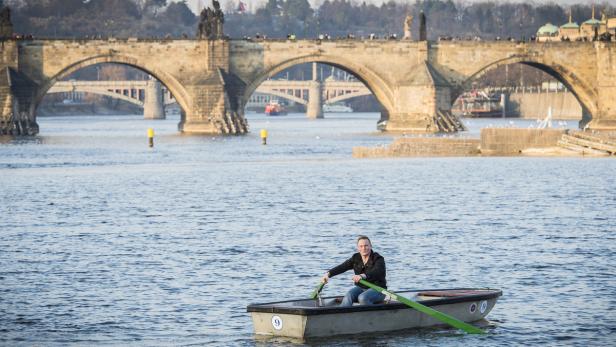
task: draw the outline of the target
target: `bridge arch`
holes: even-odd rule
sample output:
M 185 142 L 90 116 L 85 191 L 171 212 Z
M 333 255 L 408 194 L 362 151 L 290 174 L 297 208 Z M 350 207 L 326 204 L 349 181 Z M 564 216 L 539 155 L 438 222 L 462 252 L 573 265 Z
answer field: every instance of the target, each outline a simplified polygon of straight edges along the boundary
M 143 71 L 153 76 L 161 82 L 173 95 L 183 110 L 189 110 L 191 105 L 189 96 L 186 90 L 174 77 L 159 69 L 149 67 L 148 64 L 142 62 L 137 58 L 125 55 L 110 54 L 99 55 L 86 58 L 62 68 L 56 75 L 50 78 L 39 88 L 34 101 L 35 108 L 37 108 L 43 98 L 55 83 L 60 80 L 79 70 L 93 65 L 105 63 L 113 63 L 127 65 Z
M 265 70 L 253 80 L 248 82 L 243 96 L 241 102 L 242 109 L 252 94 L 258 87 L 262 83 L 267 79 L 293 66 L 306 63 L 320 63 L 330 65 L 349 72 L 356 76 L 375 96 L 386 111 L 393 110 L 394 99 L 392 90 L 384 80 L 374 72 L 361 65 L 356 64 L 349 60 L 337 56 L 321 55 L 310 55 L 300 56 L 284 61 Z
M 323 101 L 326 103 L 335 103 L 361 96 L 367 96 L 373 94 L 368 90 L 361 90 L 355 92 L 339 95 Z
M 281 91 L 271 90 L 268 90 L 264 91 L 259 91 L 260 93 L 274 96 L 285 99 L 289 101 L 290 101 L 304 105 L 307 105 L 307 101 L 299 97 L 294 96 Z
M 124 101 L 135 105 L 141 107 L 145 104 L 141 101 L 122 94 L 117 93 L 110 91 L 106 91 L 95 89 L 82 88 L 77 91 L 88 93 L 106 96 Z M 46 94 L 52 93 L 56 93 L 69 92 L 73 89 L 59 90 L 54 90 L 50 88 Z
M 510 57 L 493 62 L 480 68 L 469 77 L 463 81 L 459 88 L 456 88 L 452 96 L 452 103 L 466 90 L 470 89 L 473 83 L 488 72 L 502 66 L 518 63 L 530 66 L 540 70 L 553 77 L 567 87 L 574 95 L 582 107 L 584 118 L 591 117 L 597 112 L 597 107 L 594 102 L 598 97 L 589 84 L 584 81 L 569 69 L 561 65 L 548 62 L 532 57 L 522 55 Z M 587 122 L 591 119 L 583 119 L 583 122 Z

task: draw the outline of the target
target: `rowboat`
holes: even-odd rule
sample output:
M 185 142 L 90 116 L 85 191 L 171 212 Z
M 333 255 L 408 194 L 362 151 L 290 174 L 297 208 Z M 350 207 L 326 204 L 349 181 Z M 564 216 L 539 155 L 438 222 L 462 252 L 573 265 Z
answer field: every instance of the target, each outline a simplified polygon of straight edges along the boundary
M 326 298 L 293 300 L 247 305 L 247 311 L 251 314 L 255 334 L 260 335 L 280 336 L 301 339 L 336 335 L 393 331 L 414 328 L 442 326 L 443 322 L 416 310 L 396 300 L 390 300 L 386 297 L 384 302 L 373 305 L 362 305 L 356 304 L 350 307 L 339 307 L 342 297 L 328 297 Z M 486 317 L 502 294 L 502 290 L 485 288 L 457 288 L 453 289 L 419 290 L 400 291 L 396 293 L 416 302 L 456 318 L 464 322 L 476 322 Z

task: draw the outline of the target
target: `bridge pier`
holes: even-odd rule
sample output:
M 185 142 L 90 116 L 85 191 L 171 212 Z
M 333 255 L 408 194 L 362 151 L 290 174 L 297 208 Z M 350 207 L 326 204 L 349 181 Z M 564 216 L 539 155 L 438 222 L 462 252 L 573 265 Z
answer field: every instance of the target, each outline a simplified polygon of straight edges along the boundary
M 189 134 L 245 134 L 248 130 L 247 123 L 243 115 L 243 111 L 239 109 L 239 104 L 237 95 L 230 85 L 211 83 L 213 84 L 187 86 L 186 89 L 193 101 L 192 109 L 182 111 L 182 118 L 178 127 L 180 131 Z M 224 78 L 219 74 L 220 78 Z
M 616 115 L 612 115 L 608 120 L 608 118 L 602 119 L 593 119 L 589 122 L 582 121 L 580 124 L 580 128 L 587 128 L 591 130 L 616 132 Z
M 2 70 L 0 77 L 0 135 L 28 136 L 32 136 L 39 133 L 39 127 L 35 118 L 35 108 L 34 97 L 35 85 L 24 76 L 21 76 L 10 68 L 7 67 Z
M 196 66 L 200 67 L 203 61 L 207 63 L 207 70 L 201 70 L 199 75 L 188 75 L 183 85 L 186 99 L 192 101 L 183 105 L 181 120 L 178 126 L 180 131 L 189 134 L 227 134 L 240 135 L 248 132 L 248 127 L 241 108 L 240 96 L 243 95 L 246 83 L 235 75 L 229 72 L 229 42 L 224 40 L 202 40 L 205 50 L 198 58 Z
M 393 108 L 385 112 L 389 116 L 384 130 L 393 132 L 420 133 L 454 132 L 464 130 L 462 122 L 451 113 L 451 87 L 428 63 L 424 62 L 418 66 L 408 78 L 404 85 L 397 86 L 394 90 L 395 98 Z
M 322 86 L 320 82 L 316 80 L 310 81 L 310 83 L 308 90 L 309 91 L 307 109 L 307 117 L 311 119 L 320 119 L 324 118 L 323 115 L 322 104 L 323 106 L 322 97 Z
M 598 76 L 599 87 L 597 89 L 597 99 L 596 104 L 597 110 L 592 115 L 592 119 L 589 119 L 590 115 L 588 111 L 584 110 L 583 120 L 580 123 L 580 128 L 586 128 L 599 131 L 616 131 L 616 98 L 613 97 L 616 95 L 616 72 L 612 64 L 608 63 L 612 60 L 611 56 L 604 53 L 600 55 L 598 63 L 601 72 Z
M 160 82 L 156 80 L 148 80 L 145 88 L 144 97 L 144 105 L 143 109 L 144 115 L 144 119 L 165 119 L 165 113 L 164 109 L 162 88 Z
M 312 66 L 312 80 L 309 85 L 308 90 L 307 118 L 312 119 L 323 119 L 323 112 L 322 107 L 323 103 L 322 96 L 322 85 L 318 78 L 317 69 L 317 63 L 313 61 Z

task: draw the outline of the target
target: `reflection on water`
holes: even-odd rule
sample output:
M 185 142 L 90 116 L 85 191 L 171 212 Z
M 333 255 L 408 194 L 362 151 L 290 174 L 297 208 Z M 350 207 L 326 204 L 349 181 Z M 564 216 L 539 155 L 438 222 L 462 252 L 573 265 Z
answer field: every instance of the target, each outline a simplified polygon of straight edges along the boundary
M 392 290 L 449 287 L 498 287 L 505 293 L 488 317 L 493 326 L 487 336 L 470 336 L 444 329 L 333 338 L 308 344 L 345 346 L 350 345 L 520 345 L 555 344 L 608 345 L 615 339 L 616 284 L 615 279 L 616 244 L 613 232 L 616 215 L 615 160 L 608 158 L 422 158 L 359 160 L 351 158 L 352 147 L 390 144 L 392 136 L 374 133 L 379 114 L 340 114 L 312 122 L 300 115 L 272 118 L 249 114 L 251 133 L 245 136 L 184 136 L 177 133 L 178 118 L 149 122 L 133 116 L 40 118 L 41 136 L 0 143 L 0 212 L 3 217 L 0 233 L 0 342 L 9 345 L 89 344 L 96 343 L 155 345 L 213 344 L 218 345 L 285 345 L 286 341 L 255 340 L 246 304 L 307 297 L 324 271 L 352 254 L 354 237 L 359 233 L 371 235 L 375 250 L 386 256 L 389 285 Z M 343 293 L 350 284 L 350 276 L 340 275 L 325 288 L 325 296 Z M 146 128 L 156 129 L 155 148 L 147 148 Z M 261 146 L 258 129 L 269 129 L 268 146 Z

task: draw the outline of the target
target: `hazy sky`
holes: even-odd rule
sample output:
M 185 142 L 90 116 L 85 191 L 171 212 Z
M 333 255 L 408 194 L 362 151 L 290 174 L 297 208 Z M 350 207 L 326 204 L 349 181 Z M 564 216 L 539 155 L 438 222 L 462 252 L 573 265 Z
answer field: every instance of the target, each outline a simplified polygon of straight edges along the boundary
M 595 3 L 599 4 L 603 3 L 607 3 L 611 5 L 616 5 L 616 0 L 600 0 L 596 1 L 588 0 L 534 0 L 530 1 L 526 0 L 490 0 L 496 2 L 513 2 L 520 3 L 518 2 L 537 3 L 556 3 L 562 5 Z M 211 6 L 211 0 L 186 0 L 195 13 L 197 8 L 199 1 L 204 5 Z M 253 8 L 266 2 L 266 0 L 241 0 L 245 3 L 248 4 L 249 8 Z M 370 3 L 380 4 L 390 0 L 357 0 L 356 2 L 360 3 L 364 1 Z M 226 8 L 226 3 L 230 2 L 235 5 L 239 0 L 219 0 L 223 9 Z M 468 3 L 479 2 L 484 2 L 487 0 L 454 0 L 454 2 L 464 2 Z M 313 5 L 322 3 L 325 0 L 308 0 Z M 393 0 L 399 3 L 409 2 L 414 4 L 415 0 Z M 170 0 L 173 1 L 181 1 L 179 0 Z

